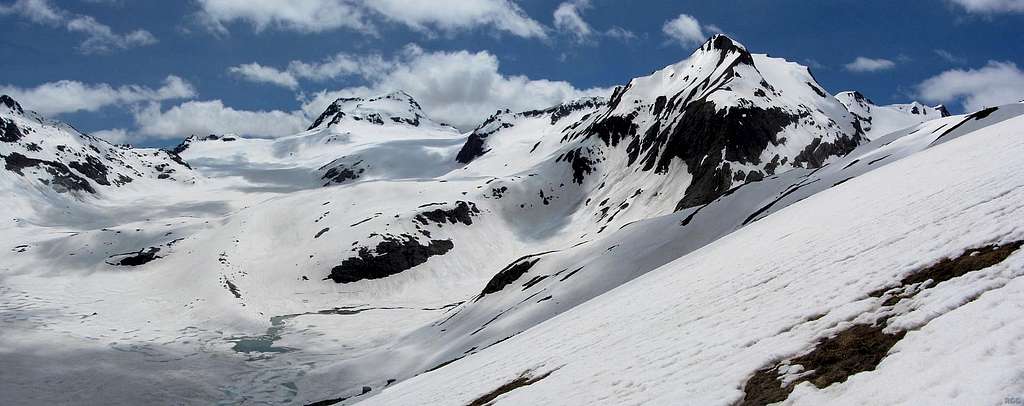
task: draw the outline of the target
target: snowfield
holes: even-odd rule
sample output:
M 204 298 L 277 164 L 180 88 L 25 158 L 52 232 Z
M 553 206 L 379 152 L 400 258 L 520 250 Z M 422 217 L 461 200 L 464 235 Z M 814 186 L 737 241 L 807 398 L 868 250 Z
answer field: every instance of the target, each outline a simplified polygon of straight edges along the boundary
M 1024 304 L 1024 251 L 990 268 L 942 283 L 890 307 L 868 293 L 896 282 L 910 272 L 975 247 L 1024 240 L 1024 161 L 1024 139 L 1018 136 L 1024 118 L 1015 118 L 896 162 L 808 198 L 582 304 L 494 347 L 386 389 L 363 404 L 466 404 L 524 374 L 549 374 L 542 380 L 500 396 L 494 404 L 731 404 L 742 399 L 744 381 L 755 371 L 778 360 L 807 352 L 818 341 L 854 324 L 874 324 L 887 315 L 886 330 L 909 331 L 874 370 L 855 375 L 846 382 L 821 390 L 808 383 L 798 384 L 788 402 L 796 404 L 918 404 L 927 403 L 997 404 L 1022 390 L 1017 368 L 1024 360 L 1018 344 L 1024 340 L 1024 325 L 1018 316 Z
M 757 53 L 719 34 L 681 61 L 619 87 L 607 98 L 588 98 L 527 112 L 500 111 L 467 134 L 428 118 L 411 95 L 398 91 L 376 97 L 338 99 L 306 131 L 273 140 L 230 135 L 192 135 L 170 151 L 116 146 L 24 109 L 12 98 L 0 97 L 0 203 L 6 210 L 0 229 L 0 404 L 383 404 L 389 405 L 580 404 L 995 404 L 1023 394 L 1020 309 L 1024 303 L 1024 176 L 1024 103 L 957 115 L 916 103 L 880 107 L 858 92 L 829 95 L 803 65 Z

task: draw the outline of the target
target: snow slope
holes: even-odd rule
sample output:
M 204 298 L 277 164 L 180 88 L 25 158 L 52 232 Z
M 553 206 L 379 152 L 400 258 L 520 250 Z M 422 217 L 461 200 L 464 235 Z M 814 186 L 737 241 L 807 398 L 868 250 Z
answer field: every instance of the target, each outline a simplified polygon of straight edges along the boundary
M 400 340 L 387 352 L 371 354 L 368 358 L 340 362 L 334 371 L 324 373 L 324 379 L 353 376 L 367 365 L 381 365 L 373 369 L 376 374 L 350 386 L 371 385 L 388 378 L 399 380 L 478 352 L 558 315 L 703 246 L 802 200 L 889 164 L 976 130 L 1024 114 L 1024 105 L 1010 105 L 985 115 L 951 117 L 915 126 L 868 143 L 824 168 L 794 170 L 757 182 L 738 187 L 707 205 L 632 223 L 606 236 L 570 246 L 549 245 L 509 263 L 471 299 L 447 313 L 445 317 Z
M 761 368 L 812 350 L 817 341 L 857 325 L 882 324 L 886 333 L 905 332 L 874 370 L 852 375 L 843 382 L 820 388 L 809 382 L 798 383 L 787 401 L 796 404 L 906 404 L 939 403 L 996 404 L 1020 391 L 1013 367 L 1024 360 L 1016 345 L 1024 336 L 1024 327 L 1017 316 L 1024 299 L 1024 254 L 1016 252 L 996 265 L 925 288 L 919 294 L 893 303 L 869 295 L 928 265 L 989 244 L 1007 244 L 1024 239 L 1024 184 L 1018 174 L 1023 168 L 1024 141 L 1016 136 L 1024 121 L 1019 116 L 951 140 L 865 174 L 796 203 L 491 348 L 389 388 L 360 404 L 466 404 L 521 376 L 544 378 L 500 396 L 494 404 L 730 404 L 742 400 L 746 380 Z
M 24 175 L 8 168 L 0 172 L 0 204 L 13 208 L 0 227 L 0 240 L 11 248 L 0 260 L 0 362 L 15 367 L 0 369 L 0 392 L 14 394 L 15 404 L 57 403 L 302 404 L 319 401 L 348 404 L 367 399 L 392 403 L 391 396 L 420 396 L 453 403 L 492 382 L 483 379 L 449 397 L 417 387 L 419 380 L 435 379 L 439 391 L 463 364 L 490 357 L 534 331 L 541 331 L 633 286 L 665 271 L 767 221 L 903 162 L 1019 122 L 1021 104 L 965 116 L 940 118 L 936 110 L 846 103 L 847 96 L 830 97 L 803 66 L 751 52 L 727 37 L 715 36 L 685 60 L 618 88 L 610 98 L 581 99 L 535 112 L 500 111 L 468 135 L 429 119 L 405 92 L 336 101 L 304 132 L 274 140 L 225 135 L 191 136 L 170 152 L 113 146 L 5 103 L 0 117 L 36 131 L 0 146 L 3 155 L 39 153 L 40 160 L 59 162 L 97 192 L 60 193 L 46 169 Z M 90 155 L 111 173 L 133 177 L 131 183 L 103 185 L 71 163 Z M 656 297 L 634 293 L 636 305 L 691 306 L 680 295 Z M 786 244 L 815 246 L 809 232 L 793 236 Z M 71 145 L 78 154 L 62 155 L 55 145 Z M 752 251 L 730 247 L 737 261 Z M 535 354 L 570 354 L 560 349 L 546 349 Z M 897 186 L 875 182 L 883 192 Z

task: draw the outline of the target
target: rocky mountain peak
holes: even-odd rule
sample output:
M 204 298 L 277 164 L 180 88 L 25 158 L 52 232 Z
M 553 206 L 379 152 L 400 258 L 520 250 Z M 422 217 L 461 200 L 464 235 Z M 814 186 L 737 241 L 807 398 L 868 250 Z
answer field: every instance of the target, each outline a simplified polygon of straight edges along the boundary
M 753 57 L 744 45 L 723 34 L 717 34 L 713 36 L 699 48 L 697 52 L 704 52 L 719 51 L 724 58 L 725 55 L 734 54 L 738 55 L 738 61 L 752 65 L 754 64 Z
M 18 102 L 8 95 L 0 95 L 0 105 L 4 106 L 11 111 L 18 114 L 23 114 L 24 110 Z
M 391 124 L 417 127 L 424 125 L 435 127 L 443 126 L 427 118 L 420 105 L 411 95 L 404 91 L 400 90 L 373 97 L 346 97 L 335 100 L 312 124 L 308 129 L 310 130 L 322 127 L 331 127 L 346 120 L 380 125 Z

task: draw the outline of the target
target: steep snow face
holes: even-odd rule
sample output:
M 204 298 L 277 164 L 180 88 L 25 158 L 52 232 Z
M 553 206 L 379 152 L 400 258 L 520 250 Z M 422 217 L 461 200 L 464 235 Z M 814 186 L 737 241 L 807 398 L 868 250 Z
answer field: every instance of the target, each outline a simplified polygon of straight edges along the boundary
M 1024 336 L 1018 311 L 1024 300 L 1024 177 L 1024 140 L 1016 136 L 1024 123 L 1019 106 L 1005 106 L 993 111 L 945 119 L 897 134 L 880 145 L 868 146 L 812 175 L 802 174 L 797 187 L 774 191 L 775 199 L 785 199 L 815 185 L 841 181 L 762 218 L 696 251 L 655 267 L 652 271 L 523 332 L 429 372 L 391 386 L 360 404 L 405 404 L 460 405 L 483 399 L 498 404 L 674 404 L 681 401 L 713 405 L 773 403 L 786 400 L 793 404 L 841 404 L 998 403 L 1018 390 L 1012 366 L 1024 362 L 1018 343 Z M 526 271 L 495 285 L 506 291 L 538 292 L 492 319 L 478 318 L 487 327 L 522 322 L 514 308 L 536 307 L 563 300 L 566 288 L 542 288 L 553 278 L 564 284 L 593 284 L 617 271 L 594 264 L 616 256 L 634 258 L 648 246 L 651 252 L 670 252 L 665 234 L 648 229 L 634 233 L 603 252 L 598 247 L 562 274 L 539 278 L 570 264 L 542 257 L 524 258 Z M 679 212 L 669 217 L 677 228 L 691 216 Z M 761 183 L 743 186 L 736 195 Z M 498 297 L 491 293 L 477 303 Z M 729 211 L 707 212 L 712 217 Z
M 312 124 L 309 128 L 310 130 L 322 127 L 330 127 L 346 121 L 365 122 L 377 125 L 383 125 L 387 123 L 393 123 L 417 127 L 421 126 L 434 129 L 451 127 L 437 123 L 427 118 L 423 112 L 420 105 L 408 94 L 403 91 L 397 91 L 382 96 L 367 98 L 340 98 L 330 105 Z
M 872 101 L 859 92 L 852 91 L 838 93 L 835 98 L 845 106 L 869 139 L 889 133 L 925 121 L 950 116 L 949 112 L 941 105 L 931 107 L 915 102 L 907 104 L 896 104 L 884 106 L 875 105 Z
M 3 94 L 0 98 L 0 157 L 4 162 L 2 176 L 4 184 L 11 187 L 18 185 L 20 190 L 36 189 L 45 194 L 54 192 L 80 199 L 88 196 L 110 192 L 135 181 L 158 180 L 168 182 L 191 181 L 195 178 L 190 168 L 176 153 L 161 150 L 113 145 L 105 141 L 79 132 L 69 125 L 46 119 L 32 111 L 25 111 L 15 100 Z

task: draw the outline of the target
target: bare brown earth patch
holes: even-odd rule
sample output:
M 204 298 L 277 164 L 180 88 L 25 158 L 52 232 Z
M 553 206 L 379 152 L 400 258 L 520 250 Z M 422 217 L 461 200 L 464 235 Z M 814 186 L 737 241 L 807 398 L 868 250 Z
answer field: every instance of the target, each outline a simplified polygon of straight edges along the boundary
M 525 387 L 544 379 L 550 375 L 554 371 L 550 371 L 541 375 L 534 377 L 532 375 L 532 371 L 526 371 L 517 378 L 472 401 L 466 406 L 483 406 L 488 405 L 498 397 L 519 388 Z
M 744 396 L 736 405 L 741 406 L 765 405 L 786 400 L 795 386 L 803 382 L 809 382 L 821 390 L 833 384 L 845 382 L 850 376 L 875 369 L 892 347 L 905 336 L 906 331 L 884 332 L 886 320 L 894 315 L 890 315 L 881 319 L 874 325 L 861 324 L 852 326 L 830 337 L 819 340 L 810 352 L 787 360 L 782 360 L 757 371 L 746 382 L 743 388 Z M 993 266 L 1003 261 L 1024 245 L 1024 240 L 998 245 L 989 245 L 967 250 L 955 258 L 946 258 L 903 277 L 896 286 L 883 288 L 869 294 L 872 298 L 886 298 L 881 304 L 881 308 L 889 308 L 900 301 L 946 281 Z M 791 377 L 784 383 L 782 378 L 788 373 Z M 797 365 L 802 368 L 793 369 Z
M 855 325 L 831 337 L 820 340 L 814 349 L 806 354 L 792 359 L 787 363 L 780 363 L 758 371 L 749 379 L 744 387 L 745 396 L 737 405 L 746 406 L 765 405 L 785 400 L 797 384 L 808 381 L 820 389 L 844 381 L 854 374 L 874 370 L 892 347 L 906 334 L 902 331 L 893 334 L 883 333 L 884 324 L 875 326 L 867 325 Z M 785 385 L 779 379 L 780 367 L 798 365 L 803 367 L 802 371 L 808 371 Z

